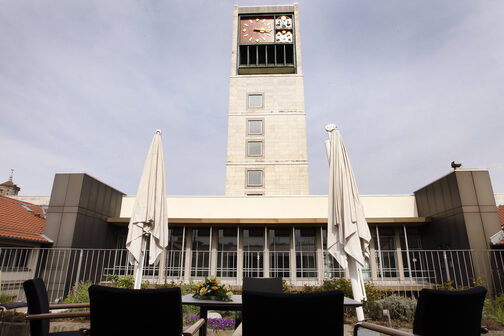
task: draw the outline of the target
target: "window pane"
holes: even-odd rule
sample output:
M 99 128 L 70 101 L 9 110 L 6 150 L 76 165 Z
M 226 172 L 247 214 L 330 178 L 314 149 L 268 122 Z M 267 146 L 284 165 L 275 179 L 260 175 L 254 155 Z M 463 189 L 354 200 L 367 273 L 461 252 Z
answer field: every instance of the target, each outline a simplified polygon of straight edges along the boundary
M 248 123 L 248 134 L 261 134 L 263 133 L 262 128 L 263 128 L 262 125 L 263 124 L 262 120 L 249 120 Z
M 209 250 L 210 246 L 210 228 L 194 228 L 192 231 L 192 255 L 191 272 L 191 276 L 198 277 L 205 277 L 209 276 L 209 260 L 210 254 Z
M 168 277 L 182 277 L 184 268 L 184 256 L 183 252 L 184 232 L 183 228 L 169 228 L 169 240 L 166 253 L 166 268 L 165 272 Z
M 249 141 L 248 144 L 248 156 L 262 156 L 262 142 L 260 141 Z
M 260 170 L 249 170 L 248 173 L 248 185 L 251 186 L 262 186 L 262 171 Z
M 243 229 L 243 277 L 263 277 L 264 257 L 264 228 L 251 228 L 249 229 Z
M 270 277 L 277 277 L 290 278 L 290 228 L 279 228 L 277 229 L 270 229 L 268 232 L 268 242 L 270 254 Z
M 263 104 L 262 99 L 262 94 L 251 94 L 250 96 L 249 94 L 249 99 L 248 104 L 249 108 L 261 108 Z
M 317 278 L 316 247 L 316 230 L 313 228 L 304 228 L 302 229 L 295 229 L 295 234 L 296 268 L 296 273 L 297 277 L 302 278 Z
M 218 230 L 218 235 L 217 266 L 217 276 L 223 278 L 232 278 L 236 277 L 237 273 L 237 228 L 223 228 Z

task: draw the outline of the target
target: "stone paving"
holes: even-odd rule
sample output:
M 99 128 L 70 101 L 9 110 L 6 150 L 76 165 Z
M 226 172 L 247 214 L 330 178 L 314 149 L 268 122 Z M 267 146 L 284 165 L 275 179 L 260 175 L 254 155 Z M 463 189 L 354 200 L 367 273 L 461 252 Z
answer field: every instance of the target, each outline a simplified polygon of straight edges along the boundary
M 81 328 L 89 326 L 89 322 L 85 322 L 61 321 L 52 321 L 51 324 L 51 332 L 62 331 L 77 330 Z M 233 332 L 232 330 L 225 331 L 221 331 L 217 334 L 208 329 L 207 336 L 231 336 Z M 368 330 L 363 329 L 359 329 L 358 336 L 379 336 L 380 334 L 376 332 Z M 353 324 L 344 324 L 344 336 L 353 336 Z M 504 336 L 504 330 L 497 331 L 492 329 L 487 335 L 496 336 Z

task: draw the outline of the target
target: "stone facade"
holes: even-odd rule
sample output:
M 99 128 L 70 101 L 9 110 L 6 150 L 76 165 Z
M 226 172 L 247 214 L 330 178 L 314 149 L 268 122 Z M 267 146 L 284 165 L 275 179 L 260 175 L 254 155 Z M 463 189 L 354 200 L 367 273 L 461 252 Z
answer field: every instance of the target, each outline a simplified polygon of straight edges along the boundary
M 234 7 L 233 54 L 230 84 L 227 157 L 226 170 L 226 195 L 305 195 L 309 194 L 308 183 L 308 165 L 306 143 L 306 126 L 304 100 L 304 89 L 300 50 L 298 5 L 291 6 L 243 7 Z M 273 13 L 290 13 L 294 17 L 296 57 L 296 70 L 294 74 L 266 74 L 240 75 L 237 71 L 238 25 L 238 14 L 258 14 Z M 250 187 L 246 172 L 250 170 L 262 171 L 262 180 L 260 185 Z M 248 127 L 249 121 L 261 121 L 263 130 L 258 134 L 250 134 Z M 260 142 L 262 147 L 261 154 L 250 155 L 248 148 L 250 142 Z M 262 95 L 262 104 L 258 107 L 249 107 L 249 95 Z

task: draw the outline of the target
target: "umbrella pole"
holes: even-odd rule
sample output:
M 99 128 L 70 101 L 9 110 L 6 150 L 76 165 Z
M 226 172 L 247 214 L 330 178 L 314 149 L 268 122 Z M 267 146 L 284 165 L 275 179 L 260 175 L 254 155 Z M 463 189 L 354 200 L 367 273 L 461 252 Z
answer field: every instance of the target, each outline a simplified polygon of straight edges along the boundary
M 147 241 L 147 234 L 143 233 L 145 234 L 142 234 L 142 247 L 140 256 L 140 260 L 137 262 L 135 262 L 136 269 L 134 285 L 134 289 L 140 289 L 141 287 L 142 279 L 144 264 L 145 256 Z
M 351 258 L 348 258 L 348 267 L 350 278 L 352 288 L 353 298 L 361 303 L 364 299 L 364 297 L 361 280 L 360 282 L 361 276 L 360 271 L 357 266 L 357 262 Z M 364 321 L 364 315 L 362 306 L 356 308 L 357 321 Z

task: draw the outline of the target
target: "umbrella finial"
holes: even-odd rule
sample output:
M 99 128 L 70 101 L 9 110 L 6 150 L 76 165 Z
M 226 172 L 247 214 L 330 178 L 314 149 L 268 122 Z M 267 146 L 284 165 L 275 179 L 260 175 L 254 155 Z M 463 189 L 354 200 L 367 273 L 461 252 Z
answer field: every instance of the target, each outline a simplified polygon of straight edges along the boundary
M 156 134 L 162 135 L 162 131 L 158 129 L 157 131 L 156 129 Z
M 334 124 L 328 124 L 325 126 L 325 130 L 328 132 L 331 132 L 336 129 L 337 129 L 337 126 Z

